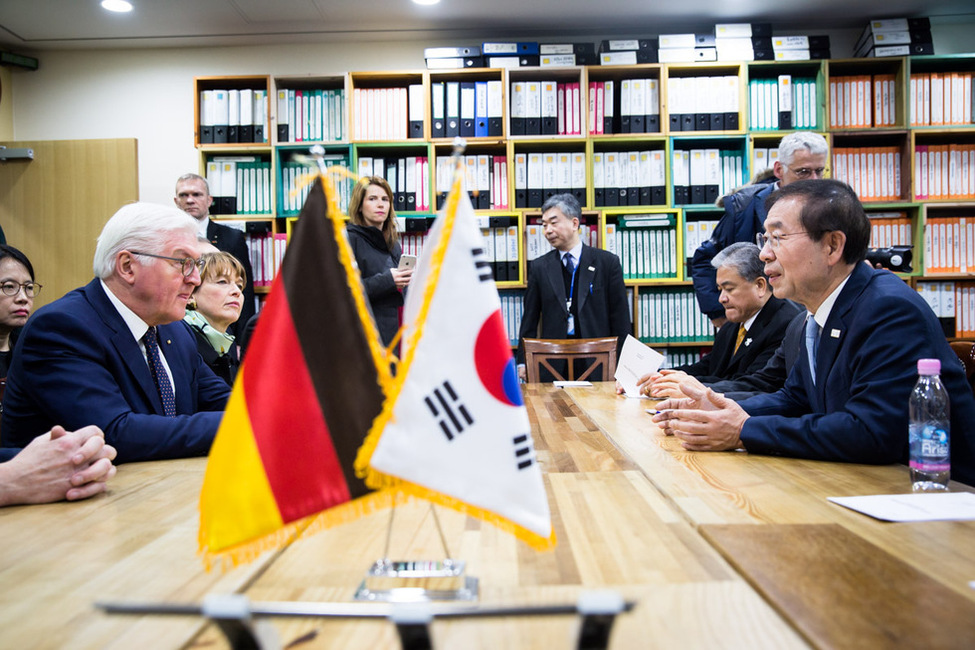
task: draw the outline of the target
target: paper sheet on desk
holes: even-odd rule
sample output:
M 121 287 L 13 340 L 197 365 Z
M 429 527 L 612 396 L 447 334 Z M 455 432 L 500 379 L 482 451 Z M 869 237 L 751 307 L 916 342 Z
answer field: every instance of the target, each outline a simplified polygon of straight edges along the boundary
M 553 385 L 556 387 L 591 387 L 593 384 L 589 381 L 581 381 L 564 380 L 560 381 L 553 381 Z
M 615 378 L 623 388 L 627 397 L 635 397 L 642 398 L 638 386 L 638 380 L 646 374 L 656 372 L 664 360 L 664 356 L 641 342 L 631 335 L 628 335 L 623 345 L 616 369 Z
M 930 493 L 862 496 L 858 497 L 828 497 L 828 500 L 880 520 L 896 522 L 911 522 L 945 520 L 975 520 L 975 494 L 964 492 L 950 493 Z

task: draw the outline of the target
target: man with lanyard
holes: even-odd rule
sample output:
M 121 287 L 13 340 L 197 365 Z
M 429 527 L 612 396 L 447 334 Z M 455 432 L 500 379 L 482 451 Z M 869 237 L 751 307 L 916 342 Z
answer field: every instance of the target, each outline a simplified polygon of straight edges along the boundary
M 572 194 L 558 194 L 546 201 L 542 208 L 542 225 L 545 237 L 555 249 L 529 263 L 518 354 L 518 376 L 524 380 L 527 374 L 524 362 L 524 339 L 539 337 L 548 339 L 618 337 L 620 346 L 632 329 L 620 261 L 615 254 L 583 244 L 580 238 L 581 206 Z

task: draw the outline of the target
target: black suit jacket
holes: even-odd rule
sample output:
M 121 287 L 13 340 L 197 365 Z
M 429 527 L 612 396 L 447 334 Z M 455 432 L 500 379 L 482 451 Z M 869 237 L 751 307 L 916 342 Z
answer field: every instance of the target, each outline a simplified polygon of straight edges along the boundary
M 238 337 L 242 332 L 244 326 L 255 312 L 254 278 L 245 234 L 239 230 L 215 222 L 211 216 L 207 228 L 207 239 L 219 250 L 232 254 L 243 266 L 247 277 L 243 295 L 243 306 L 238 321 L 230 326 L 231 333 Z
M 737 352 L 734 348 L 740 323 L 728 322 L 720 328 L 716 335 L 712 351 L 697 362 L 677 368 L 703 382 L 715 382 L 727 379 L 735 379 L 761 370 L 773 356 L 784 336 L 790 322 L 800 310 L 795 304 L 772 296 L 758 314 Z
M 809 313 L 804 309 L 799 309 L 797 314 L 789 324 L 782 341 L 773 355 L 762 369 L 754 373 L 740 376 L 736 379 L 709 383 L 710 387 L 717 392 L 722 393 L 730 399 L 737 401 L 760 394 L 774 392 L 783 387 L 789 373 L 800 353 L 805 353 L 804 340 L 805 321 Z
M 583 244 L 576 277 L 577 297 L 576 335 L 580 338 L 618 336 L 620 348 L 627 335 L 633 333 L 620 260 L 615 254 Z M 560 251 L 554 250 L 529 263 L 527 287 L 524 298 L 524 306 L 517 359 L 519 363 L 524 363 L 524 338 L 566 339 L 568 315 Z

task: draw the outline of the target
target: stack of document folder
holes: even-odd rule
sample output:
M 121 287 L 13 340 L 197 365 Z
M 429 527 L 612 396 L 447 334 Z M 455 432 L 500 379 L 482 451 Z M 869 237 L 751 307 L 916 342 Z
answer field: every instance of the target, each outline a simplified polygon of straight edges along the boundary
M 795 35 L 793 36 L 776 36 L 772 38 L 772 45 L 774 53 L 774 59 L 778 61 L 788 61 L 830 58 L 830 43 L 828 35 Z
M 771 24 L 765 23 L 731 23 L 727 24 L 715 24 L 714 39 L 717 61 L 753 61 L 772 60 L 774 57 L 771 40 Z
M 483 42 L 481 48 L 486 66 L 492 68 L 538 67 L 540 63 L 539 50 L 539 44 L 535 42 Z
M 455 47 L 437 47 L 425 48 L 424 55 L 427 69 L 459 69 L 484 67 L 484 62 L 479 46 L 457 46 Z
M 601 41 L 598 52 L 600 65 L 629 65 L 658 62 L 658 39 L 630 39 L 628 40 L 605 40 Z
M 858 39 L 854 52 L 855 57 L 881 57 L 919 55 L 934 55 L 934 48 L 929 17 L 919 18 L 896 18 L 870 21 Z

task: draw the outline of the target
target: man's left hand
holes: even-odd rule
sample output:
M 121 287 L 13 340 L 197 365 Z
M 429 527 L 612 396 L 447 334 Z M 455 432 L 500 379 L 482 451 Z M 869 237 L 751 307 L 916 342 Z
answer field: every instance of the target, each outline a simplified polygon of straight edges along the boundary
M 657 410 L 664 411 L 654 416 L 653 420 L 669 435 L 674 435 L 681 440 L 683 448 L 696 451 L 716 451 L 742 448 L 740 433 L 744 422 L 749 416 L 739 405 L 708 388 L 701 389 L 695 386 L 688 385 L 683 388 L 687 397 L 680 399 L 670 399 L 658 404 Z

